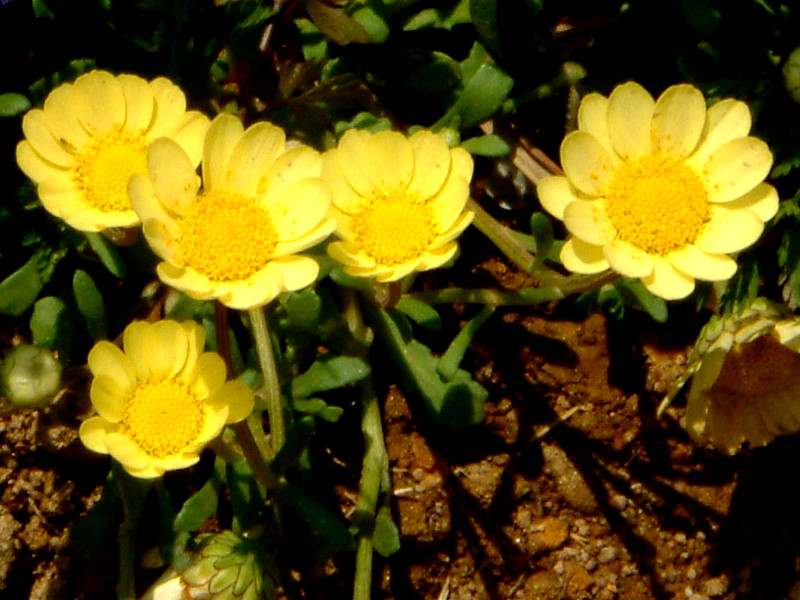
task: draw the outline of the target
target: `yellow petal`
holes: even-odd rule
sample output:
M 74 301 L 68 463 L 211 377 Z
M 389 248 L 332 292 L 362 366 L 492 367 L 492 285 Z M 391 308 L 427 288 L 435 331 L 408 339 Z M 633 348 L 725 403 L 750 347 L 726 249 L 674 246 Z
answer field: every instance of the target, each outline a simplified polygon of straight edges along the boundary
M 751 137 L 746 137 L 733 140 L 720 147 L 710 156 L 703 169 L 702 176 L 709 193 L 709 202 L 724 203 L 735 199 L 749 192 L 765 179 L 771 169 L 773 158 L 768 146 L 761 140 Z
M 163 207 L 173 215 L 183 215 L 196 200 L 199 183 L 194 166 L 186 153 L 177 142 L 168 138 L 159 138 L 150 144 L 147 153 L 147 163 L 148 173 L 155 195 Z
M 193 381 L 197 361 L 205 346 L 205 330 L 201 325 L 193 321 L 184 321 L 181 324 L 185 332 L 187 340 L 187 349 L 185 365 L 179 377 L 183 382 L 190 383 L 186 378 L 191 378 Z
M 320 178 L 308 178 L 296 182 L 284 190 L 280 197 L 270 206 L 266 207 L 273 224 L 280 240 L 294 240 L 305 236 L 324 220 L 328 213 L 331 202 L 329 189 Z
M 409 138 L 409 142 L 413 150 L 414 158 L 414 169 L 412 178 L 408 186 L 409 191 L 415 194 L 422 199 L 434 196 L 440 189 L 450 173 L 451 159 L 450 150 L 446 142 L 441 136 L 425 130 L 416 133 Z
M 560 258 L 564 267 L 573 272 L 584 274 L 595 274 L 609 269 L 609 264 L 605 258 L 602 246 L 585 243 L 579 239 L 574 237 L 567 240 L 562 247 L 560 254 Z
M 195 369 L 195 379 L 190 383 L 192 392 L 196 397 L 205 399 L 209 397 L 222 387 L 226 380 L 227 372 L 225 364 L 223 360 L 218 354 L 211 352 L 205 352 L 197 358 Z
M 128 474 L 140 479 L 154 479 L 160 477 L 164 474 L 164 470 L 158 467 L 152 462 L 148 462 L 142 469 L 134 469 L 127 465 L 122 464 Z
M 374 188 L 383 193 L 389 194 L 406 188 L 410 182 L 415 169 L 428 168 L 428 165 L 415 165 L 414 153 L 413 148 L 406 137 L 400 133 L 392 130 L 384 130 L 372 135 L 367 144 L 366 151 L 369 157 L 364 167 Z
M 651 153 L 651 123 L 655 102 L 650 94 L 640 85 L 634 82 L 629 82 L 618 86 L 610 93 L 607 115 L 608 130 L 612 145 L 618 155 L 626 161 Z
M 743 102 L 732 99 L 725 99 L 708 108 L 705 127 L 698 146 L 692 155 L 687 159 L 687 163 L 699 172 L 705 164 L 712 153 L 729 141 L 747 136 L 751 127 L 751 115 L 748 106 Z
M 471 181 L 474 169 L 474 162 L 471 154 L 462 148 L 459 147 L 450 149 L 450 163 L 451 161 L 450 177 L 454 177 L 459 176 L 468 182 Z
M 346 213 L 351 214 L 357 213 L 363 210 L 363 205 L 365 201 L 364 197 L 358 194 L 345 177 L 341 167 L 335 157 L 334 151 L 327 151 L 322 156 L 322 162 L 321 177 L 330 188 L 332 200 L 333 204 L 340 210 Z
M 669 254 L 669 259 L 678 270 L 690 277 L 708 281 L 723 281 L 731 278 L 737 270 L 737 262 L 725 254 L 710 254 L 692 245 L 687 245 Z
M 92 417 L 82 422 L 79 431 L 79 436 L 83 444 L 91 451 L 102 454 L 109 454 L 105 441 L 107 434 L 117 430 L 116 426 L 99 417 Z
M 731 210 L 723 206 L 711 205 L 710 210 L 710 219 L 696 239 L 694 243 L 699 249 L 711 254 L 725 254 L 742 250 L 755 242 L 763 231 L 764 225 L 755 213 L 748 210 Z
M 262 203 L 268 209 L 274 203 L 280 202 L 288 189 L 300 181 L 310 178 L 316 179 L 320 176 L 322 167 L 322 159 L 317 151 L 306 146 L 297 146 L 288 150 L 279 156 L 271 167 L 264 174 L 259 184 L 259 194 L 263 195 Z M 325 192 L 325 196 L 329 198 L 329 193 Z
M 566 136 L 561 145 L 560 154 L 562 166 L 571 184 L 581 191 L 594 197 L 601 196 L 615 173 L 614 164 L 609 154 L 598 140 L 584 131 L 574 131 Z
M 385 269 L 376 270 L 373 276 L 378 283 L 386 283 L 399 280 L 405 277 L 411 273 L 417 270 L 422 261 L 422 256 L 418 256 L 404 263 L 384 268 Z
M 178 118 L 175 128 L 168 131 L 169 137 L 176 141 L 184 150 L 188 156 L 193 166 L 197 167 L 201 161 L 206 133 L 210 125 L 209 119 L 204 115 L 196 111 L 190 111 L 185 113 Z
M 237 282 L 232 282 L 218 288 L 220 302 L 231 308 L 239 310 L 247 310 L 267 304 L 283 291 L 283 279 L 280 271 L 272 266 L 269 262 L 266 266 L 246 280 Z
M 326 219 L 304 235 L 294 240 L 290 240 L 280 241 L 276 246 L 273 252 L 273 257 L 277 258 L 302 251 L 312 247 L 320 243 L 329 237 L 333 233 L 336 228 L 336 222 L 332 219 Z
M 90 396 L 92 404 L 102 418 L 111 423 L 119 423 L 122 419 L 125 404 L 127 400 L 135 390 L 135 386 L 129 385 L 123 380 L 121 383 L 107 375 L 99 375 L 94 377 L 90 390 Z
M 614 154 L 609 134 L 607 120 L 608 98 L 597 93 L 590 93 L 582 99 L 579 107 L 577 119 L 579 129 L 591 135 L 601 143 L 610 155 Z
M 92 139 L 78 121 L 76 113 L 76 107 L 80 99 L 76 97 L 75 88 L 70 84 L 64 84 L 52 90 L 45 100 L 43 107 L 45 119 L 55 139 L 59 141 L 63 148 L 70 152 L 78 152 Z
M 239 119 L 229 114 L 220 114 L 212 121 L 206 134 L 202 164 L 203 184 L 206 191 L 217 191 L 225 189 L 226 176 L 229 168 L 230 158 L 236 146 L 244 133 L 243 125 Z
M 463 232 L 472 222 L 475 216 L 472 211 L 464 211 L 459 217 L 449 228 L 437 236 L 433 243 L 430 246 L 429 251 L 437 250 L 438 249 L 459 237 Z
M 617 232 L 611 220 L 600 203 L 596 201 L 578 200 L 569 204 L 564 211 L 564 223 L 568 230 L 576 237 L 590 244 L 597 245 L 604 245 L 610 243 L 616 236 Z
M 736 199 L 725 203 L 724 207 L 728 209 L 735 210 L 747 209 L 756 214 L 761 221 L 765 222 L 772 218 L 777 213 L 779 206 L 779 197 L 776 189 L 772 186 L 765 183 L 761 183 L 744 195 Z
M 125 101 L 121 86 L 115 77 L 107 71 L 95 70 L 80 76 L 74 81 L 75 98 L 80 100 L 75 108 L 79 121 L 90 135 L 97 137 L 123 126 L 126 112 Z
M 214 287 L 208 279 L 190 268 L 181 267 L 167 262 L 160 262 L 156 269 L 158 275 L 162 282 L 183 292 L 193 298 L 200 299 L 206 299 L 212 296 L 214 292 Z
M 417 270 L 422 271 L 434 269 L 446 264 L 454 257 L 458 249 L 457 243 L 449 243 L 437 248 L 429 250 L 423 255 L 421 261 L 417 267 Z
M 610 266 L 613 270 L 627 277 L 633 277 L 638 278 L 645 277 L 651 274 L 653 270 L 653 265 L 649 255 L 639 248 L 628 242 L 619 239 L 615 239 L 610 243 L 604 246 L 604 255 Z
M 149 128 L 153 118 L 154 111 L 156 107 L 154 95 L 147 81 L 138 76 L 130 74 L 120 74 L 117 79 L 123 94 L 126 108 L 125 129 L 131 132 L 143 132 Z
M 295 256 L 287 256 L 275 259 L 270 262 L 271 267 L 280 273 L 283 284 L 283 290 L 288 291 L 293 291 L 301 289 L 313 283 L 317 278 L 319 271 L 319 266 L 317 262 L 309 257 L 293 255 Z
M 651 129 L 653 149 L 675 157 L 683 158 L 689 155 L 696 147 L 704 128 L 706 119 L 706 104 L 702 93 L 692 85 L 686 84 L 680 84 L 669 87 L 657 100 L 653 112 Z
M 163 458 L 153 458 L 150 467 L 144 470 L 132 472 L 133 475 L 142 478 L 153 478 L 162 475 L 165 471 L 180 470 L 188 468 L 199 462 L 199 453 L 185 452 L 179 455 L 167 456 Z M 198 450 L 202 450 L 202 445 Z
M 151 249 L 157 256 L 166 261 L 174 263 L 179 262 L 181 257 L 181 249 L 176 237 L 162 221 L 149 220 L 143 223 L 142 231 Z
M 64 148 L 56 139 L 48 124 L 43 112 L 39 109 L 32 109 L 25 114 L 22 121 L 22 128 L 24 136 L 39 156 L 48 162 L 63 168 L 72 168 L 75 163 L 73 155 Z
M 155 102 L 155 112 L 148 133 L 149 139 L 153 140 L 172 132 L 179 123 L 186 110 L 186 102 L 185 95 L 177 85 L 165 78 L 159 77 L 149 83 Z
M 225 189 L 234 193 L 238 193 L 249 196 L 255 193 L 260 179 L 264 173 L 275 161 L 285 148 L 285 135 L 282 129 L 270 123 L 260 122 L 248 128 L 236 145 L 231 156 L 230 164 L 236 166 L 229 171 Z
M 88 206 L 82 194 L 67 177 L 60 176 L 47 179 L 40 183 L 37 190 L 40 200 L 45 208 L 54 215 L 66 220 L 71 218 L 76 214 L 85 213 L 86 218 L 89 218 L 90 214 L 98 212 Z
M 131 361 L 120 348 L 108 341 L 99 341 L 90 351 L 87 359 L 89 368 L 95 377 L 106 376 L 118 383 L 122 389 L 132 389 L 136 384 L 136 373 Z
M 339 241 L 327 244 L 326 251 L 331 258 L 340 263 L 347 266 L 366 268 L 373 268 L 376 264 L 374 260 L 362 252 L 356 247 L 350 243 Z
M 351 129 L 344 133 L 333 155 L 346 179 L 359 195 L 370 197 L 375 193 L 374 186 L 369 176 L 367 165 L 373 158 L 369 153 L 368 145 L 372 134 L 363 130 Z
M 62 167 L 46 160 L 37 153 L 29 142 L 23 140 L 17 145 L 16 152 L 16 160 L 19 167 L 26 176 L 36 183 L 37 183 L 54 176 L 69 177 L 69 169 L 66 167 Z
M 464 212 L 464 208 L 469 198 L 470 190 L 469 182 L 459 176 L 449 179 L 443 188 L 439 191 L 438 195 L 431 200 L 431 207 L 435 216 L 439 231 L 443 231 L 449 228 L 460 216 Z
M 110 455 L 118 461 L 127 469 L 141 470 L 148 466 L 150 459 L 142 449 L 125 434 L 112 432 L 107 434 L 105 438 L 105 442 Z
M 205 417 L 202 428 L 198 436 L 197 445 L 203 446 L 219 435 L 225 426 L 229 413 L 229 409 L 227 405 L 213 404 L 209 403 L 205 408 Z
M 558 219 L 563 221 L 565 208 L 571 203 L 581 199 L 576 189 L 571 185 L 566 177 L 560 176 L 552 176 L 541 179 L 537 185 L 537 193 L 540 203 L 545 210 Z
M 653 263 L 653 270 L 652 274 L 646 277 L 642 278 L 642 282 L 649 291 L 655 295 L 668 300 L 675 300 L 684 298 L 693 292 L 695 286 L 693 278 L 690 277 L 675 269 L 669 260 L 663 257 L 656 255 L 651 255 L 651 259 Z
M 249 416 L 253 409 L 254 405 L 254 395 L 252 390 L 246 382 L 239 380 L 226 381 L 222 387 L 213 394 L 213 397 L 209 399 L 209 403 L 224 404 L 228 409 L 226 423 L 234 423 L 242 420 Z

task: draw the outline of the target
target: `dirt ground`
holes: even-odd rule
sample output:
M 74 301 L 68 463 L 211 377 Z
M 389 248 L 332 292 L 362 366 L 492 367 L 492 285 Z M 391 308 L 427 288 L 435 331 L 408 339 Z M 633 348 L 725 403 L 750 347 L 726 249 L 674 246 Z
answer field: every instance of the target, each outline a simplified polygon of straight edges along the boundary
M 463 435 L 447 434 L 429 423 L 415 402 L 389 381 L 385 386 L 384 422 L 393 480 L 393 511 L 402 536 L 402 550 L 389 559 L 376 558 L 374 597 L 387 600 L 602 599 L 780 600 L 800 597 L 798 539 L 800 532 L 800 487 L 793 481 L 800 451 L 797 438 L 783 438 L 764 448 L 730 458 L 693 446 L 678 424 L 683 408 L 681 397 L 660 421 L 654 412 L 667 389 L 683 370 L 688 350 L 706 317 L 685 306 L 673 306 L 669 325 L 660 325 L 630 310 L 622 321 L 610 321 L 598 314 L 576 321 L 568 301 L 562 305 L 498 310 L 477 336 L 464 364 L 490 392 L 485 424 Z M 76 437 L 79 418 L 86 412 L 85 395 L 67 394 L 46 410 L 0 416 L 0 599 L 114 598 L 115 540 L 98 540 L 76 526 L 99 499 L 108 464 L 84 451 Z M 317 571 L 282 564 L 287 598 L 348 598 L 353 556 L 348 554 Z M 332 427 L 317 432 L 332 461 L 352 471 L 331 497 L 339 497 L 343 514 L 357 487 L 358 449 Z M 499 260 L 488 260 L 471 271 L 475 277 L 511 289 L 527 281 Z M 467 319 L 474 308 L 457 306 L 450 318 Z M 479 234 L 472 232 L 463 243 L 476 243 Z

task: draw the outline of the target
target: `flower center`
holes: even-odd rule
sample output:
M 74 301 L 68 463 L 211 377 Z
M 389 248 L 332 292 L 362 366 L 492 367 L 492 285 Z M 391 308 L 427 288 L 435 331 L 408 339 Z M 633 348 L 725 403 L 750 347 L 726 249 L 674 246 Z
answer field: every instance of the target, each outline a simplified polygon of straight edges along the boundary
M 126 189 L 132 174 L 146 172 L 146 141 L 143 134 L 115 131 L 102 137 L 94 138 L 86 148 L 76 156 L 76 164 L 73 170 L 73 180 L 82 192 L 89 205 L 102 212 L 115 212 L 133 210 Z
M 380 265 L 387 266 L 399 265 L 420 257 L 431 245 L 437 234 L 437 230 L 433 212 L 429 204 L 416 202 L 403 195 L 388 197 L 380 196 L 373 199 L 365 210 L 353 218 L 352 228 L 360 248 Z
M 265 266 L 271 257 L 278 242 L 278 236 L 270 216 L 257 200 L 250 197 L 212 192 L 203 192 L 182 219 L 181 244 L 185 262 L 210 280 L 220 282 L 246 280 Z
M 680 160 L 660 155 L 649 155 L 624 164 L 615 175 L 606 194 L 606 210 L 621 238 L 650 253 L 663 255 L 694 241 L 709 218 L 708 195 L 700 177 Z
M 195 441 L 201 432 L 205 418 L 201 401 L 191 393 L 186 385 L 170 380 L 140 384 L 125 405 L 122 421 L 130 436 L 146 453 L 157 458 L 162 458 L 179 453 Z

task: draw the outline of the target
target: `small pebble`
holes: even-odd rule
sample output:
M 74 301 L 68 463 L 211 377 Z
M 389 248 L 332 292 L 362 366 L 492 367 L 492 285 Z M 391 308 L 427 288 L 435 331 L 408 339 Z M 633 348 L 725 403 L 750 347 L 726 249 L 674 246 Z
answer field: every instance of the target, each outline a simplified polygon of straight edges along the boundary
M 597 559 L 600 564 L 606 564 L 616 559 L 618 555 L 618 550 L 613 547 L 603 547 L 598 554 Z

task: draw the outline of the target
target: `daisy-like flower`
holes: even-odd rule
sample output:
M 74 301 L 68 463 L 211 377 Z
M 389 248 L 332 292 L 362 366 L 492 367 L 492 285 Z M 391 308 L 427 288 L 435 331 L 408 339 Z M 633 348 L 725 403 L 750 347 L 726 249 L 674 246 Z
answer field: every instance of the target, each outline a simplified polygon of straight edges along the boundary
M 264 305 L 282 292 L 298 290 L 314 282 L 320 268 L 313 258 L 296 254 L 317 244 L 329 236 L 336 224 L 328 216 L 331 201 L 329 190 L 320 178 L 321 157 L 314 149 L 301 145 L 287 146 L 283 129 L 263 121 L 245 129 L 237 117 L 222 114 L 213 119 L 205 140 L 202 163 L 202 190 L 192 160 L 177 143 L 169 139 L 156 140 L 147 152 L 148 175 L 133 176 L 129 189 L 131 200 L 143 223 L 143 232 L 154 252 L 163 259 L 156 269 L 163 282 L 195 298 L 217 299 L 231 308 L 248 309 Z
M 683 425 L 696 441 L 711 444 L 718 449 L 733 454 L 746 442 L 752 447 L 765 445 L 777 436 L 795 433 L 800 427 L 800 320 L 784 307 L 759 298 L 738 314 L 713 317 L 701 332 L 690 356 L 688 369 L 672 389 L 665 400 L 665 407 L 691 377 L 692 381 L 688 394 Z
M 323 154 L 323 177 L 331 188 L 339 240 L 328 245 L 328 254 L 343 265 L 349 275 L 373 277 L 380 282 L 395 281 L 412 272 L 436 268 L 450 260 L 457 251 L 456 239 L 472 221 L 473 213 L 465 210 L 473 168 L 472 158 L 464 149 L 450 149 L 442 136 L 426 131 L 420 131 L 408 137 L 393 131 L 369 132 L 352 128 L 343 135 L 337 147 Z
M 185 468 L 196 463 L 204 446 L 220 434 L 226 424 L 242 420 L 252 411 L 254 403 L 253 392 L 246 383 L 238 380 L 226 381 L 226 368 L 223 359 L 216 353 L 204 352 L 204 330 L 198 323 L 164 320 L 152 324 L 140 321 L 129 324 L 123 335 L 123 350 L 108 341 L 98 342 L 89 353 L 88 364 L 94 377 L 90 391 L 91 401 L 98 414 L 82 423 L 79 434 L 84 445 L 95 452 L 112 455 L 132 475 L 143 478 L 158 477 L 166 471 Z
M 597 273 L 610 268 L 627 277 L 639 278 L 653 294 L 668 299 L 681 299 L 693 292 L 695 279 L 714 281 L 730 279 L 738 265 L 729 255 L 754 244 L 779 206 L 776 189 L 763 182 L 772 165 L 772 155 L 765 142 L 750 136 L 751 114 L 743 102 L 726 98 L 707 109 L 702 92 L 686 83 L 670 87 L 656 100 L 639 84 L 629 82 L 616 87 L 608 98 L 594 92 L 583 99 L 578 112 L 578 130 L 567 135 L 561 145 L 561 161 L 566 176 L 545 177 L 537 187 L 542 206 L 556 218 L 563 220 L 571 235 L 562 248 L 561 258 L 565 268 L 578 273 Z
M 209 122 L 208 118 L 196 111 L 186 111 L 186 100 L 182 91 L 166 78 L 157 78 L 150 82 L 131 74 L 113 75 L 106 71 L 94 70 L 54 89 L 46 99 L 42 109 L 32 109 L 23 117 L 22 128 L 26 139 L 18 144 L 16 152 L 17 162 L 22 171 L 38 185 L 38 194 L 44 208 L 78 230 L 92 232 L 114 227 L 131 227 L 140 223 L 127 196 L 127 186 L 132 175 L 146 170 L 146 151 L 150 142 L 162 136 L 171 137 L 185 150 L 194 165 L 198 165 L 202 151 L 202 141 Z

